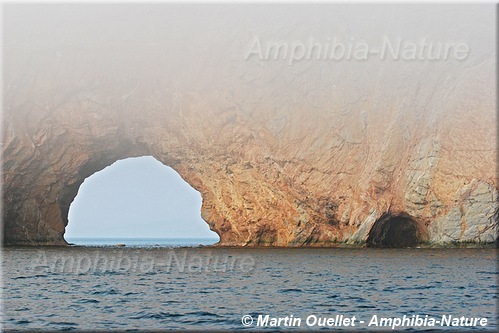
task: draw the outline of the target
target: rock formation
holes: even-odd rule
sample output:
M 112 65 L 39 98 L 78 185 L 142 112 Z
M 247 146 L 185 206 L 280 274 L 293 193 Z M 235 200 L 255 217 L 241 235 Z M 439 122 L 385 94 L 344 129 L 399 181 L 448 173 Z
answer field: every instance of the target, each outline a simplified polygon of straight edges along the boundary
M 364 7 L 332 5 L 303 6 L 187 5 L 11 5 L 4 6 L 3 208 L 4 244 L 39 245 L 63 245 L 69 207 L 85 178 L 122 158 L 150 155 L 176 170 L 203 198 L 202 217 L 219 236 L 221 245 L 329 246 L 337 242 L 356 244 L 389 242 L 388 225 L 396 233 L 435 243 L 496 241 L 498 224 L 498 188 L 495 170 L 496 147 L 494 6 L 414 6 L 390 7 L 381 5 Z M 317 59 L 314 53 L 290 64 L 289 57 L 269 58 L 253 53 L 256 39 L 263 50 L 274 41 L 305 44 L 312 38 L 311 43 L 330 43 L 382 45 L 383 38 L 440 43 L 465 42 L 470 51 L 466 59 L 415 60 L 395 59 Z

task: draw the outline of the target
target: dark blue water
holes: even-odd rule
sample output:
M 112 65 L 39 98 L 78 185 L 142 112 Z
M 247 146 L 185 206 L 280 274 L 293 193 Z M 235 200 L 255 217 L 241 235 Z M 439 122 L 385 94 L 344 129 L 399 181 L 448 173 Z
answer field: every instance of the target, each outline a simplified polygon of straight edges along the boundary
M 94 247 L 40 248 L 4 248 L 3 253 L 2 325 L 5 330 L 95 330 L 228 329 L 232 330 L 255 329 L 259 315 L 301 318 L 300 330 L 308 329 L 305 320 L 310 316 L 335 318 L 335 316 L 356 317 L 357 323 L 356 329 L 377 329 L 367 324 L 375 317 L 427 316 L 441 320 L 442 316 L 487 318 L 487 326 L 472 328 L 476 330 L 495 330 L 497 326 L 496 308 L 497 296 L 497 253 L 495 249 L 344 249 L 226 248 L 112 247 Z M 246 315 L 252 316 L 254 322 L 246 328 L 240 319 Z M 442 327 L 437 325 L 437 329 L 469 331 L 467 327 Z M 294 329 L 281 323 L 279 327 L 269 329 Z M 352 326 L 326 328 L 352 330 Z M 415 327 L 416 331 L 436 327 Z

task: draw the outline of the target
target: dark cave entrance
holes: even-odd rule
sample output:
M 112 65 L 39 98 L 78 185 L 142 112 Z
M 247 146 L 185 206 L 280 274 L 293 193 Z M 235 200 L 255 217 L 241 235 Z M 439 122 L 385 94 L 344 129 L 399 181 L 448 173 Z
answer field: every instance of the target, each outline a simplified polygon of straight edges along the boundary
M 367 247 L 376 247 L 399 248 L 413 247 L 417 245 L 421 242 L 421 236 L 416 222 L 413 218 L 406 214 L 393 215 L 388 213 L 381 216 L 374 224 L 369 233 L 367 240 Z

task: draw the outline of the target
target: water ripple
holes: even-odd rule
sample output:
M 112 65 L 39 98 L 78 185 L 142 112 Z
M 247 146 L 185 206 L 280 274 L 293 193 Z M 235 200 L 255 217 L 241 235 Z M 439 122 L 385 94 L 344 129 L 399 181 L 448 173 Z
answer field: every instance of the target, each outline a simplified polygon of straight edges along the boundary
M 413 314 L 439 316 L 444 314 L 477 315 L 489 318 L 491 330 L 497 328 L 496 317 L 497 287 L 496 252 L 467 250 L 451 251 L 429 250 L 413 251 L 392 249 L 386 250 L 309 249 L 305 251 L 294 249 L 249 249 L 199 248 L 186 250 L 201 259 L 209 253 L 236 259 L 240 256 L 251 256 L 256 264 L 254 270 L 242 272 L 236 271 L 194 272 L 168 271 L 164 267 L 148 272 L 137 270 L 100 270 L 84 272 L 49 272 L 47 268 L 39 267 L 37 272 L 29 271 L 30 260 L 38 254 L 34 249 L 4 250 L 4 279 L 2 325 L 7 330 L 112 330 L 177 329 L 242 330 L 241 315 L 267 314 L 276 316 L 294 314 L 303 318 L 311 314 L 336 314 L 353 315 L 367 319 L 374 314 L 396 315 Z M 163 262 L 169 248 L 134 248 L 121 250 L 123 254 L 152 258 L 157 262 Z M 115 255 L 115 248 L 71 248 L 72 255 L 94 257 L 97 250 Z M 59 257 L 67 253 L 64 249 L 56 249 L 47 252 Z

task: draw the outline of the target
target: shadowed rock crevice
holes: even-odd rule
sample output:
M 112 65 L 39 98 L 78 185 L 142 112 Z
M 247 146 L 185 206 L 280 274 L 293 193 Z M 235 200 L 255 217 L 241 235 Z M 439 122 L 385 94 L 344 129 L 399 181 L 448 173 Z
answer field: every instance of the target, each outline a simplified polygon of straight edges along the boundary
M 406 214 L 393 215 L 386 213 L 377 220 L 370 231 L 367 241 L 367 247 L 385 247 L 396 248 L 413 247 L 421 243 L 421 233 L 418 229 L 418 224 L 413 218 Z

